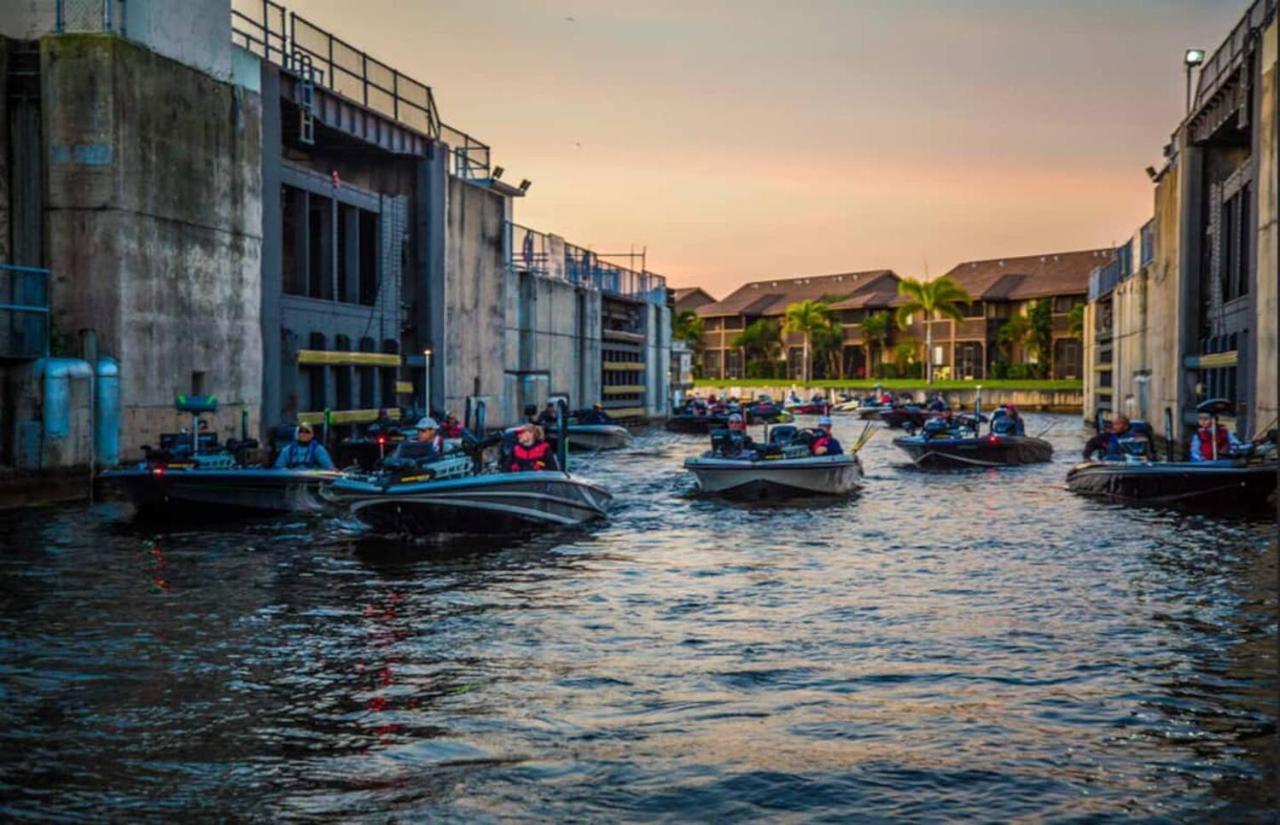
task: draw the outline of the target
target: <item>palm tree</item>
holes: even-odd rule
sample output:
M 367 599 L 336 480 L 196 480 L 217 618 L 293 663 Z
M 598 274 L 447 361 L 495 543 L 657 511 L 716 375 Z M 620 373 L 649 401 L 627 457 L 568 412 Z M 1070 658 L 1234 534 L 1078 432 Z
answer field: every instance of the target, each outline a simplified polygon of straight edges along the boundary
M 972 297 L 951 278 L 945 276 L 929 281 L 920 281 L 913 279 L 904 279 L 898 283 L 898 294 L 908 301 L 896 310 L 896 321 L 900 329 L 906 329 L 908 316 L 918 313 L 922 315 L 925 331 L 925 377 L 927 385 L 932 382 L 932 325 L 928 322 L 936 316 L 942 316 L 961 321 L 964 317 L 958 305 L 972 303 Z
M 824 378 L 843 378 L 842 352 L 844 339 L 844 327 L 839 317 L 833 312 L 831 318 L 827 324 L 818 327 L 811 332 L 813 359 L 824 364 Z
M 1068 315 L 1067 331 L 1069 336 L 1082 339 L 1084 331 L 1084 322 L 1085 304 L 1081 303 L 1073 306 Z
M 764 318 L 759 318 L 748 325 L 729 341 L 730 345 L 744 351 L 748 365 L 752 362 L 753 358 L 767 363 L 775 360 L 781 348 L 779 323 L 775 320 Z
M 997 330 L 997 343 L 1006 348 L 1008 362 L 1013 362 L 1014 348 L 1025 344 L 1031 333 L 1031 322 L 1026 315 L 1019 314 L 1013 316 Z
M 864 378 L 872 378 L 872 348 L 877 345 L 883 348 L 887 340 L 888 334 L 889 317 L 888 313 L 883 311 L 870 314 L 861 322 L 860 330 L 864 345 L 864 357 L 866 366 Z
M 783 329 L 789 333 L 802 333 L 804 342 L 803 365 L 803 380 L 807 383 L 811 376 L 811 337 L 813 332 L 821 328 L 829 326 L 833 316 L 828 305 L 820 301 L 804 300 L 788 306 L 785 313 Z
M 705 321 L 692 310 L 683 310 L 673 317 L 673 325 L 672 338 L 685 341 L 693 350 L 698 351 L 702 349 L 705 330 Z

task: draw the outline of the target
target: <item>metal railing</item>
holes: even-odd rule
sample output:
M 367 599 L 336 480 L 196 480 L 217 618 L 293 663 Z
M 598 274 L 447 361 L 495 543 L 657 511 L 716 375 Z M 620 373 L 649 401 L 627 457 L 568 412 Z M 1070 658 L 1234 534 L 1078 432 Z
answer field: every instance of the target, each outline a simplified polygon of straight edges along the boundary
M 66 32 L 104 32 L 125 35 L 127 27 L 127 0 L 54 0 L 54 31 L 61 33 Z
M 231 12 L 233 42 L 288 71 L 299 74 L 308 72 L 312 81 L 432 138 L 440 138 L 442 127 L 431 88 L 407 76 L 272 0 L 234 0 Z
M 49 353 L 49 271 L 42 268 L 0 264 L 0 358 L 40 358 Z
M 580 286 L 659 305 L 666 304 L 666 277 L 649 271 L 638 271 L 600 260 L 599 253 L 568 243 L 562 243 L 563 253 L 559 249 L 561 242 L 552 243 L 551 236 L 514 223 L 508 223 L 507 228 L 510 253 L 508 264 L 512 269 L 545 277 L 560 278 Z
M 1197 82 L 1194 108 L 1197 109 L 1211 98 L 1235 67 L 1237 58 L 1251 46 L 1250 40 L 1277 12 L 1277 0 L 1255 0 L 1226 39 L 1201 67 Z

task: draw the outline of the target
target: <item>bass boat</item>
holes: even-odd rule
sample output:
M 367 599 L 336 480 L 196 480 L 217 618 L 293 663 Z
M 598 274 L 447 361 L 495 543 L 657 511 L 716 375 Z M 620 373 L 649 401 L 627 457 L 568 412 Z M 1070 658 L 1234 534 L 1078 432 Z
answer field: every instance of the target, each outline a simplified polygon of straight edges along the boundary
M 1174 461 L 1172 411 L 1165 410 L 1166 460 L 1160 462 L 1154 453 L 1151 426 L 1146 422 L 1132 421 L 1127 436 L 1116 439 L 1113 450 L 1074 466 L 1067 474 L 1067 488 L 1078 494 L 1099 497 L 1123 503 L 1175 506 L 1218 513 L 1276 513 L 1277 480 L 1280 475 L 1275 430 L 1259 441 L 1241 447 L 1230 455 L 1216 455 L 1204 461 Z M 1217 416 L 1230 409 L 1230 401 L 1212 400 L 1200 404 L 1198 409 L 1212 413 L 1215 428 Z
M 319 511 L 326 507 L 320 491 L 342 475 L 334 470 L 278 469 L 250 464 L 249 457 L 258 451 L 258 441 L 246 438 L 220 445 L 214 432 L 201 433 L 199 415 L 217 411 L 217 400 L 208 396 L 178 396 L 176 409 L 193 414 L 191 433 L 161 434 L 159 448 L 144 447 L 145 459 L 139 463 L 103 472 L 96 481 L 103 487 L 125 497 L 134 504 L 140 516 L 172 518 Z
M 751 500 L 817 495 L 828 496 L 847 496 L 860 488 L 863 475 L 861 463 L 855 450 L 846 454 L 814 456 L 810 454 L 810 444 L 815 436 L 813 431 L 799 429 L 791 425 L 780 425 L 769 430 L 765 446 L 757 448 L 746 444 L 743 434 L 722 430 L 712 435 L 712 449 L 700 456 L 687 459 L 684 466 L 695 476 L 699 491 L 727 498 Z

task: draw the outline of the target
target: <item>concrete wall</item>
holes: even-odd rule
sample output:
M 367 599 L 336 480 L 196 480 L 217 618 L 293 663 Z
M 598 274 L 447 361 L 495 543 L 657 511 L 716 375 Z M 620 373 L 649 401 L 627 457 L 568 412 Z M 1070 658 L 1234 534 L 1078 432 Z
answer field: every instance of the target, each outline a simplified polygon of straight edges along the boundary
M 1181 198 L 1182 180 L 1185 170 L 1179 157 L 1156 185 L 1154 196 L 1155 257 L 1147 268 L 1146 293 L 1146 314 L 1150 380 L 1148 389 L 1155 430 L 1163 435 L 1163 412 L 1166 407 L 1173 409 L 1176 420 L 1182 397 L 1183 372 L 1180 355 L 1180 309 L 1182 304 L 1181 239 Z
M 1277 102 L 1280 71 L 1278 67 L 1280 20 L 1274 19 L 1263 33 L 1259 65 L 1259 99 L 1255 122 L 1257 131 L 1258 163 L 1256 179 L 1258 203 L 1255 362 L 1255 389 L 1252 422 L 1256 428 L 1266 427 L 1280 412 L 1278 398 L 1278 375 L 1277 324 L 1280 317 L 1280 261 L 1278 216 L 1280 188 L 1277 181 L 1280 147 L 1280 107 Z
M 645 376 L 646 394 L 645 407 L 646 415 L 653 418 L 664 417 L 669 413 L 671 400 L 670 368 L 671 360 L 671 316 L 669 306 L 646 304 Z
M 102 14 L 104 3 L 99 0 L 67 0 L 64 24 L 68 32 L 115 32 L 146 48 L 222 80 L 231 80 L 233 69 L 229 0 L 113 0 L 109 22 Z M 0 10 L 0 34 L 19 39 L 33 40 L 55 32 L 56 22 L 56 0 L 4 0 Z
M 578 288 L 568 281 L 521 272 L 512 274 L 514 288 L 510 294 L 506 346 L 509 397 L 505 412 L 507 423 L 517 421 L 525 404 L 544 405 L 550 396 L 567 396 L 571 408 L 586 407 L 600 400 L 601 352 L 601 297 L 599 292 Z
M 503 252 L 505 197 L 450 175 L 447 182 L 445 242 L 443 358 L 437 354 L 443 374 L 443 404 L 433 391 L 433 406 L 453 410 L 461 416 L 467 396 L 486 396 L 489 422 L 496 425 L 505 394 L 506 334 L 510 283 Z
M 8 97 L 7 83 L 8 79 L 8 58 L 9 42 L 6 37 L 0 35 L 0 263 L 14 263 L 10 258 L 10 196 Z
M 58 35 L 41 39 L 42 93 L 45 103 L 43 123 L 48 170 L 45 251 L 52 274 L 53 327 L 65 336 L 85 327 L 98 330 L 101 352 L 120 361 L 124 452 L 181 422 L 172 408 L 174 394 L 192 391 L 192 372 L 203 371 L 205 391 L 218 396 L 223 408 L 210 422 L 224 436 L 238 433 L 241 410 L 247 410 L 256 431 L 261 395 L 262 351 L 259 321 L 261 254 L 261 102 L 259 96 L 109 35 Z

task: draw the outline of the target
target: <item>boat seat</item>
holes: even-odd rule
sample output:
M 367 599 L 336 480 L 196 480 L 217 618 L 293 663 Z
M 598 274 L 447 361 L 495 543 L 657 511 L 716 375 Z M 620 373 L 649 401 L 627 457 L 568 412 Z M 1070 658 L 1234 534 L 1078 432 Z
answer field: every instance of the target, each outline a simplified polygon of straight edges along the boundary
M 799 432 L 799 428 L 793 425 L 780 425 L 770 428 L 768 442 L 772 445 L 788 443 L 794 440 Z

